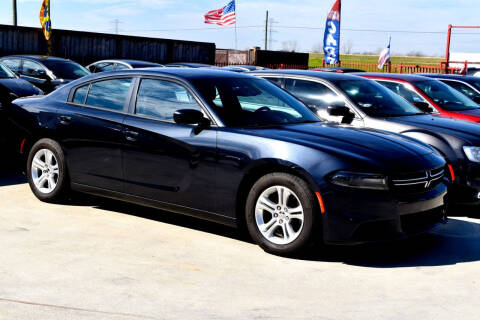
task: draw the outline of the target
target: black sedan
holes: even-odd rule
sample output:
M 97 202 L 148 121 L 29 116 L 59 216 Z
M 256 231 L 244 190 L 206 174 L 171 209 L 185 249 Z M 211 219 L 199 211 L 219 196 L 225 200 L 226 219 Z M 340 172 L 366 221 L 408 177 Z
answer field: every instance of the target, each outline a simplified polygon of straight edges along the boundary
M 23 151 L 29 156 L 26 161 L 28 179 L 34 194 L 43 201 L 58 201 L 70 190 L 90 193 L 195 216 L 233 226 L 245 224 L 254 240 L 267 251 L 278 254 L 291 254 L 306 246 L 316 233 L 328 243 L 353 243 L 401 237 L 423 231 L 445 220 L 444 206 L 447 189 L 444 179 L 445 161 L 433 148 L 400 135 L 348 128 L 322 122 L 301 102 L 269 82 L 248 75 L 216 70 L 159 68 L 100 73 L 69 84 L 42 98 L 16 100 L 11 111 L 11 119 L 26 132 Z
M 448 163 L 450 180 L 453 180 L 450 197 L 453 203 L 480 204 L 480 126 L 474 123 L 431 115 L 420 110 L 399 96 L 374 81 L 356 76 L 308 71 L 271 71 L 255 74 L 277 84 L 302 100 L 322 118 L 335 122 L 347 123 L 360 128 L 370 128 L 388 131 L 405 135 L 417 139 L 434 147 L 444 156 Z
M 131 69 L 146 68 L 161 67 L 165 67 L 161 64 L 146 61 L 126 59 L 117 59 L 115 60 L 103 60 L 95 62 L 91 64 L 86 67 L 90 72 L 94 73 L 110 71 L 117 71 Z
M 24 55 L 16 55 L 14 56 L 7 56 L 0 58 L 0 62 L 2 62 L 23 79 L 28 81 L 45 92 L 48 93 L 72 81 L 90 74 L 89 71 L 79 64 L 70 60 L 66 59 L 48 56 Z
M 473 76 L 456 75 L 450 74 L 419 74 L 422 76 L 432 78 L 440 81 L 448 85 L 461 92 L 477 103 L 480 103 L 480 78 Z

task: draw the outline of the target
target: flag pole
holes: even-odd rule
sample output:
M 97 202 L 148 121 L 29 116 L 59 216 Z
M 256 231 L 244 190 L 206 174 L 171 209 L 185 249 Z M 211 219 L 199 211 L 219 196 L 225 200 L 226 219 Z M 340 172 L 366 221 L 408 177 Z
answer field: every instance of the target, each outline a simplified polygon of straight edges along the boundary
M 236 52 L 238 50 L 238 46 L 237 31 L 237 21 L 238 19 L 236 1 L 234 2 L 235 4 L 235 29 L 234 27 L 235 35 L 235 48 Z

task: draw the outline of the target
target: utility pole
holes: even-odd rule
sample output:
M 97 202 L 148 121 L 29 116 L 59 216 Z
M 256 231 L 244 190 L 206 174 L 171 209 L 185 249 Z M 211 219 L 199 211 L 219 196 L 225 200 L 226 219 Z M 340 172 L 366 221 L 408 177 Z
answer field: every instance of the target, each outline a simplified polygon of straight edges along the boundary
M 17 0 L 12 0 L 13 14 L 13 25 L 16 26 L 17 26 Z
M 113 24 L 114 24 L 114 30 L 115 34 L 119 34 L 119 24 L 120 24 L 123 22 L 118 19 L 115 19 L 110 22 Z
M 268 31 L 269 17 L 269 13 L 267 9 L 266 13 L 265 30 L 265 50 L 267 50 L 268 40 Z

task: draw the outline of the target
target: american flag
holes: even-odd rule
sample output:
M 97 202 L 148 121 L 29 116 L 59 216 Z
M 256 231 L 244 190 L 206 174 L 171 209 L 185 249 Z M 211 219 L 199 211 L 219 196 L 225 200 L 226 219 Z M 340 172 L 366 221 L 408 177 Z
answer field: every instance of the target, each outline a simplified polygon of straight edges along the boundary
M 383 69 L 383 68 L 385 64 L 386 63 L 390 61 L 390 51 L 391 37 L 389 40 L 388 46 L 384 49 L 381 52 L 379 56 L 378 65 L 378 69 Z
M 231 0 L 227 5 L 222 8 L 215 10 L 210 11 L 205 14 L 205 23 L 210 24 L 215 24 L 223 26 L 226 25 L 232 25 L 236 23 L 235 0 Z

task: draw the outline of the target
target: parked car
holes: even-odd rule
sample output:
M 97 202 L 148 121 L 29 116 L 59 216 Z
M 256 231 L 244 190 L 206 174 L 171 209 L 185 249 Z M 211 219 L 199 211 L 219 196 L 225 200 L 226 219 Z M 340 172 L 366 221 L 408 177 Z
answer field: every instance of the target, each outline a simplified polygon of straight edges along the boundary
M 139 60 L 123 59 L 119 59 L 115 60 L 104 60 L 98 61 L 87 66 L 86 68 L 92 73 L 104 72 L 109 71 L 116 71 L 130 69 L 144 68 L 161 67 L 165 67 L 161 64 Z
M 328 72 L 345 73 L 349 73 L 366 72 L 363 70 L 354 68 L 342 67 L 321 67 L 312 69 L 313 71 Z
M 322 122 L 300 101 L 267 81 L 243 74 L 207 69 L 156 68 L 95 74 L 65 86 L 40 99 L 19 99 L 14 102 L 11 117 L 25 130 L 28 180 L 34 194 L 42 201 L 58 201 L 70 189 L 160 208 L 235 226 L 245 223 L 253 239 L 266 251 L 278 254 L 292 254 L 305 247 L 315 234 L 329 243 L 353 243 L 402 237 L 424 231 L 445 220 L 445 198 L 447 191 L 444 179 L 445 160 L 433 148 L 409 138 L 394 134 L 343 127 Z
M 20 97 L 42 95 L 43 93 L 41 90 L 28 82 L 19 78 L 18 76 L 7 67 L 4 64 L 0 63 L 0 110 L 4 104 L 8 103 L 15 99 Z
M 165 67 L 174 68 L 208 68 L 213 67 L 215 66 L 207 64 L 199 63 L 182 62 L 178 62 L 176 63 L 170 63 L 165 65 Z
M 473 76 L 469 76 L 450 74 L 421 74 L 419 75 L 431 78 L 441 81 L 446 84 L 459 91 L 477 103 L 480 103 L 480 78 Z
M 461 93 L 440 81 L 433 79 L 417 75 L 403 74 L 387 74 L 366 73 L 357 75 L 367 78 L 372 79 L 390 89 L 418 107 L 423 111 L 428 111 L 446 117 L 475 122 L 480 122 L 480 107 L 473 101 Z
M 0 61 L 6 65 L 14 72 L 22 78 L 28 81 L 46 93 L 48 93 L 72 81 L 90 74 L 89 71 L 79 64 L 70 60 L 66 59 L 48 56 L 24 55 L 17 55 L 13 56 L 7 56 L 0 58 Z
M 448 176 L 452 180 L 449 197 L 452 203 L 480 204 L 480 126 L 474 123 L 445 118 L 425 113 L 418 109 L 376 82 L 358 76 L 327 73 L 320 73 L 309 71 L 279 71 L 253 73 L 256 75 L 269 80 L 290 92 L 304 102 L 322 118 L 330 121 L 347 123 L 359 128 L 370 128 L 389 131 L 411 137 L 430 145 L 439 151 L 445 158 L 448 164 Z

